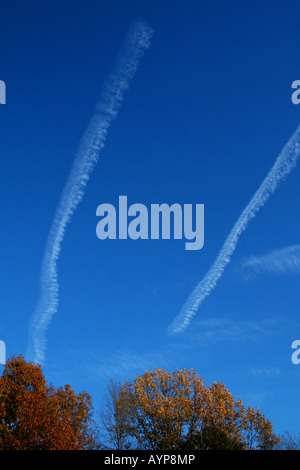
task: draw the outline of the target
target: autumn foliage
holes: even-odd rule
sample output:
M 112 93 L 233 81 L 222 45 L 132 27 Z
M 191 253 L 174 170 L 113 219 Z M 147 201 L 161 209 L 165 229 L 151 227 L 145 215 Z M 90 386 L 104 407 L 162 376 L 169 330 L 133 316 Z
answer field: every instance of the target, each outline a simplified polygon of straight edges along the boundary
M 244 406 L 240 399 L 236 400 L 222 383 L 214 383 L 207 388 L 194 370 L 178 370 L 170 373 L 163 369 L 156 369 L 136 377 L 134 381 L 123 384 L 110 382 L 100 418 L 104 432 L 100 437 L 98 428 L 93 418 L 93 409 L 91 397 L 85 392 L 76 394 L 69 384 L 57 389 L 47 384 L 40 366 L 27 361 L 21 356 L 9 358 L 0 379 L 0 449 L 13 450 L 78 450 L 102 448 L 112 448 L 118 450 L 138 449 L 155 450 L 216 450 L 221 449 L 236 450 L 257 449 L 261 450 L 274 448 L 280 440 L 273 432 L 271 423 L 259 410 Z
M 169 373 L 163 369 L 157 369 L 137 377 L 132 383 L 128 382 L 122 387 L 118 400 L 124 404 L 120 409 L 126 409 L 126 420 L 125 424 L 128 434 L 132 436 L 140 449 L 166 450 L 181 449 L 189 450 L 221 449 L 272 449 L 278 441 L 278 437 L 273 433 L 271 423 L 259 411 L 250 407 L 246 408 L 240 399 L 236 400 L 222 383 L 214 383 L 209 387 L 205 387 L 203 381 L 194 370 L 179 370 Z
M 4 371 L 0 379 L 0 449 L 19 450 L 30 450 L 40 449 L 44 450 L 81 449 L 87 449 L 93 447 L 92 420 L 92 405 L 90 396 L 85 393 L 75 394 L 69 385 L 56 390 L 52 385 L 47 385 L 40 366 L 26 361 L 21 355 L 16 358 L 12 357 L 6 364 Z

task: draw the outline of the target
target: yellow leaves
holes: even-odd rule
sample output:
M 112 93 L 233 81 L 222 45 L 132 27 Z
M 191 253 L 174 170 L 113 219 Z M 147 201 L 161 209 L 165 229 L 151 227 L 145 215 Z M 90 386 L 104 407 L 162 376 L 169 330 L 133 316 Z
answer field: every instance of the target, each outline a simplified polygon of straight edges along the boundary
M 174 449 L 188 438 L 194 438 L 201 435 L 205 430 L 212 429 L 212 434 L 227 445 L 245 445 L 249 431 L 255 432 L 254 440 L 258 446 L 271 446 L 277 439 L 272 433 L 270 424 L 265 418 L 251 408 L 246 410 L 241 400 L 235 400 L 224 384 L 215 382 L 209 387 L 205 387 L 203 381 L 193 369 L 189 370 L 184 369 L 171 372 L 161 369 L 156 369 L 137 376 L 133 383 L 127 382 L 122 389 L 122 396 L 130 411 L 130 424 L 127 429 L 137 440 L 143 448 L 155 449 L 166 448 Z

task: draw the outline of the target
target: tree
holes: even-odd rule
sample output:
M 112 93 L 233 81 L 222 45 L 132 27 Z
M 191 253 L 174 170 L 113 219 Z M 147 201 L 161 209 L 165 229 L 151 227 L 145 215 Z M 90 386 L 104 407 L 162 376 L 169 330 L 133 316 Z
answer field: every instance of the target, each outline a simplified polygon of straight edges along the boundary
M 246 449 L 270 450 L 274 448 L 280 441 L 280 437 L 273 434 L 273 427 L 270 420 L 266 419 L 257 408 L 255 411 L 250 405 L 245 411 L 243 417 L 243 422 L 244 436 L 246 444 Z
M 84 449 L 92 449 L 96 447 L 96 440 L 95 440 L 97 431 L 96 424 L 93 419 L 93 409 L 92 400 L 89 394 L 85 392 L 80 392 L 77 396 L 74 392 L 69 384 L 68 384 L 63 387 L 58 388 L 56 392 L 59 405 L 59 412 L 61 419 L 67 423 L 71 427 L 73 435 L 74 435 L 77 448 Z
M 136 377 L 132 383 L 127 382 L 120 391 L 120 399 L 127 407 L 129 418 L 126 425 L 128 433 L 136 439 L 139 448 L 153 450 L 194 449 L 258 449 L 271 448 L 279 441 L 278 437 L 272 431 L 272 424 L 258 411 L 251 408 L 245 408 L 241 400 L 236 400 L 222 383 L 214 383 L 209 387 L 205 387 L 202 380 L 194 370 L 179 370 L 169 373 L 163 369 L 156 369 Z
M 128 431 L 137 441 L 139 447 L 143 449 L 166 450 L 180 448 L 184 435 L 185 427 L 189 425 L 188 434 L 196 427 L 198 418 L 195 412 L 197 406 L 197 402 L 204 401 L 203 397 L 206 393 L 202 380 L 197 378 L 196 374 L 192 371 L 184 371 L 168 374 L 164 369 L 158 369 L 152 372 L 147 372 L 143 375 L 136 378 L 132 384 L 127 382 L 121 392 L 121 399 L 126 402 L 130 417 Z
M 244 450 L 245 448 L 243 443 L 238 438 L 231 436 L 219 427 L 213 426 L 204 426 L 202 430 L 196 433 L 191 437 L 183 441 L 182 445 L 182 449 L 191 451 L 192 450 Z
M 85 393 L 77 395 L 72 391 L 69 385 L 57 390 L 51 385 L 47 384 L 41 369 L 40 365 L 28 362 L 21 356 L 13 357 L 6 362 L 3 373 L 0 379 L 0 449 L 22 450 L 33 449 L 69 450 L 89 448 L 93 445 L 91 416 L 92 412 L 92 404 L 89 395 Z
M 280 436 L 280 441 L 276 447 L 277 450 L 300 450 L 300 433 L 296 433 L 287 431 L 284 431 Z
M 120 394 L 122 386 L 121 383 L 111 380 L 107 386 L 105 393 L 104 393 L 102 405 L 99 411 L 100 425 L 100 438 L 102 442 L 102 447 L 117 450 L 124 450 L 132 448 L 133 444 L 128 432 L 127 425 L 129 417 L 127 405 L 122 399 Z

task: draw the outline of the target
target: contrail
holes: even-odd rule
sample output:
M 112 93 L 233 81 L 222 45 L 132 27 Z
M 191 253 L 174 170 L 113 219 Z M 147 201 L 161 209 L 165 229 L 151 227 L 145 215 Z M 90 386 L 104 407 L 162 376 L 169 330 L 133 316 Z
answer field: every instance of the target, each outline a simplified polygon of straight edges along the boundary
M 178 315 L 171 324 L 167 330 L 172 334 L 182 332 L 188 326 L 203 300 L 208 296 L 216 285 L 226 266 L 229 262 L 242 232 L 246 229 L 250 220 L 255 217 L 257 213 L 263 206 L 282 180 L 287 176 L 296 165 L 300 151 L 300 124 L 277 158 L 273 166 L 233 227 L 217 257 L 207 273 L 192 292 Z
M 83 197 L 88 180 L 99 158 L 99 152 L 104 146 L 107 132 L 112 120 L 116 118 L 125 92 L 134 76 L 144 52 L 150 45 L 150 41 L 153 31 L 144 21 L 136 21 L 131 25 L 112 71 L 105 82 L 100 96 L 100 100 L 90 121 L 81 139 L 77 153 L 67 181 L 62 193 L 47 240 L 42 264 L 40 282 L 41 293 L 39 301 L 33 315 L 30 328 L 28 354 L 34 357 L 34 362 L 41 363 L 45 359 L 46 339 L 46 331 L 49 324 L 58 307 L 58 293 L 59 287 L 57 275 L 57 261 L 59 257 L 66 227 L 78 205 Z

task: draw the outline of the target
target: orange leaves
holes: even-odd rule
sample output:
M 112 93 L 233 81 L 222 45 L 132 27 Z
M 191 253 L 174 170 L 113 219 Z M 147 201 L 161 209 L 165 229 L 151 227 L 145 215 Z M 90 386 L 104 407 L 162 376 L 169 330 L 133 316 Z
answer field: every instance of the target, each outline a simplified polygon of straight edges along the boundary
M 106 404 L 107 410 L 102 416 L 103 425 L 111 440 L 118 449 L 125 449 L 134 442 L 141 449 L 163 450 L 184 449 L 188 450 L 205 449 L 271 449 L 279 440 L 273 432 L 271 422 L 264 417 L 258 409 L 246 408 L 240 399 L 236 400 L 224 384 L 215 382 L 207 388 L 194 370 L 177 370 L 172 373 L 160 368 L 136 377 L 132 383 L 128 382 L 124 385 L 111 383 Z M 95 447 L 95 429 L 92 417 L 93 411 L 91 398 L 85 391 L 76 395 L 69 384 L 57 389 L 47 384 L 39 365 L 27 362 L 20 356 L 7 361 L 0 383 L 0 449 L 87 449 Z
M 53 386 L 47 384 L 39 365 L 27 362 L 20 356 L 16 358 L 14 357 L 7 361 L 3 374 L 0 380 L 0 449 L 58 449 L 80 449 L 90 445 L 89 427 L 92 407 L 90 397 L 84 394 L 75 395 L 70 386 L 66 386 L 65 390 L 60 389 L 56 391 Z

